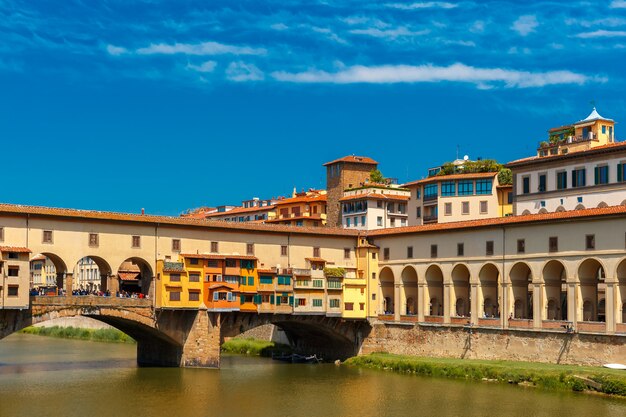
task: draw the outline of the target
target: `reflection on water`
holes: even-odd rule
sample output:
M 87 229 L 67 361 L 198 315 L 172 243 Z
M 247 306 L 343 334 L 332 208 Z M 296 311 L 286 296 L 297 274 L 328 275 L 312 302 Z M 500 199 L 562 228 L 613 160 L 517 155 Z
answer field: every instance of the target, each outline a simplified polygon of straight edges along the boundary
M 0 416 L 162 416 L 175 417 L 198 416 L 343 416 L 525 416 L 571 417 L 576 416 L 626 416 L 626 401 L 566 393 L 552 393 L 508 386 L 426 378 L 326 365 L 293 365 L 274 362 L 268 359 L 224 356 L 221 370 L 161 368 L 136 368 L 135 363 L 135 345 L 127 345 L 65 340 L 18 334 L 0 341 Z

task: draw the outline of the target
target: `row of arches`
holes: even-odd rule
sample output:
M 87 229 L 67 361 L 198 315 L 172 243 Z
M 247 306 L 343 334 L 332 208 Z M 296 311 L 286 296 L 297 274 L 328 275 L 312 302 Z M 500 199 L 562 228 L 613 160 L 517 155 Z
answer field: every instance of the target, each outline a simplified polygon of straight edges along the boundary
M 601 261 L 592 257 L 578 261 L 575 270 L 575 276 L 568 277 L 567 268 L 561 260 L 549 260 L 542 264 L 538 276 L 534 276 L 530 265 L 524 261 L 517 262 L 508 271 L 508 275 L 504 281 L 501 276 L 501 268 L 493 263 L 485 263 L 472 275 L 467 264 L 457 264 L 446 275 L 440 264 L 430 264 L 419 278 L 416 268 L 411 265 L 405 266 L 396 278 L 391 267 L 387 266 L 382 268 L 379 275 L 380 286 L 379 291 L 380 302 L 378 310 L 381 314 L 407 316 L 417 315 L 441 317 L 506 318 L 532 320 L 536 314 L 538 320 L 601 322 L 605 322 L 609 315 L 618 323 L 626 323 L 626 260 L 622 260 L 618 265 L 615 278 L 610 281 L 608 287 L 606 270 Z M 607 291 L 611 291 L 613 303 L 607 303 Z
M 43 252 L 33 256 L 30 262 L 31 290 L 47 293 L 51 291 L 62 292 L 76 291 L 121 293 L 151 295 L 152 282 L 154 276 L 152 267 L 148 261 L 139 257 L 130 257 L 121 262 L 114 271 L 110 262 L 101 257 L 90 255 L 85 256 L 69 267 L 63 258 L 53 252 Z

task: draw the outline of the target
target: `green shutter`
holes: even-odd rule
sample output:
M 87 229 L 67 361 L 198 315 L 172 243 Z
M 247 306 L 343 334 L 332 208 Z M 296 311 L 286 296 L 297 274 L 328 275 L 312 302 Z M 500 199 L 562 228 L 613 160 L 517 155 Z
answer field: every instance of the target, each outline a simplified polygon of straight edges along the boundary
M 244 304 L 245 302 L 245 297 L 246 296 L 242 295 L 241 294 L 240 299 L 241 304 Z
M 617 180 L 618 182 L 622 182 L 623 180 L 623 170 L 624 164 L 618 163 L 617 168 Z
M 595 177 L 595 185 L 598 185 L 599 183 L 599 167 L 595 167 L 594 169 Z
M 289 305 L 292 306 L 294 305 L 294 298 L 295 297 L 291 296 L 289 298 Z
M 278 296 L 276 296 L 276 303 L 274 304 L 279 305 L 280 305 L 280 297 Z
M 253 286 L 254 284 L 254 278 L 253 276 L 249 276 L 248 279 L 248 284 L 249 286 Z
M 274 304 L 275 300 L 275 298 L 273 294 L 271 295 L 270 296 L 270 303 L 273 304 Z

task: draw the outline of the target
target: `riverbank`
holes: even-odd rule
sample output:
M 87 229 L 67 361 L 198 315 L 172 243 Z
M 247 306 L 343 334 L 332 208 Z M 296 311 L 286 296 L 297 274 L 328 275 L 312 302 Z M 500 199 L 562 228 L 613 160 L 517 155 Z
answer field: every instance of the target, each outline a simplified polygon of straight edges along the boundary
M 238 354 L 252 356 L 257 356 L 270 357 L 274 354 L 285 354 L 293 352 L 290 346 L 270 341 L 256 339 L 254 338 L 232 338 L 223 343 L 221 347 L 222 352 L 234 354 Z
M 51 327 L 37 327 L 31 326 L 21 330 L 20 333 L 42 336 L 70 339 L 104 342 L 123 343 L 136 343 L 135 340 L 117 329 L 112 328 L 94 329 L 70 327 L 53 326 Z
M 466 379 L 480 381 L 506 383 L 552 390 L 599 392 L 626 398 L 626 371 L 613 370 L 604 368 L 524 362 L 504 361 L 496 361 L 418 357 L 381 353 L 371 354 L 349 358 L 345 363 L 346 365 L 426 376 Z

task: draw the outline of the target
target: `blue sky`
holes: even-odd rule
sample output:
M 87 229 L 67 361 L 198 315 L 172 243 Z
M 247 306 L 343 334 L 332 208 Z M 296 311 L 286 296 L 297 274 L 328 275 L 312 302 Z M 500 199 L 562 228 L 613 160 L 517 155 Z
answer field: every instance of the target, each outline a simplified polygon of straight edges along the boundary
M 3 180 L 0 202 L 138 212 L 142 207 L 154 214 L 177 214 L 190 207 L 237 203 L 246 198 L 285 195 L 295 188 L 324 187 L 326 178 L 321 163 L 349 154 L 366 155 L 377 159 L 384 174 L 403 181 L 421 178 L 429 167 L 455 158 L 457 146 L 472 158 L 494 158 L 504 162 L 533 154 L 548 128 L 587 117 L 593 100 L 603 116 L 626 121 L 626 1 L 585 2 L 569 1 L 502 2 L 374 1 L 142 1 L 110 0 L 24 1 L 0 0 L 0 132 Z

